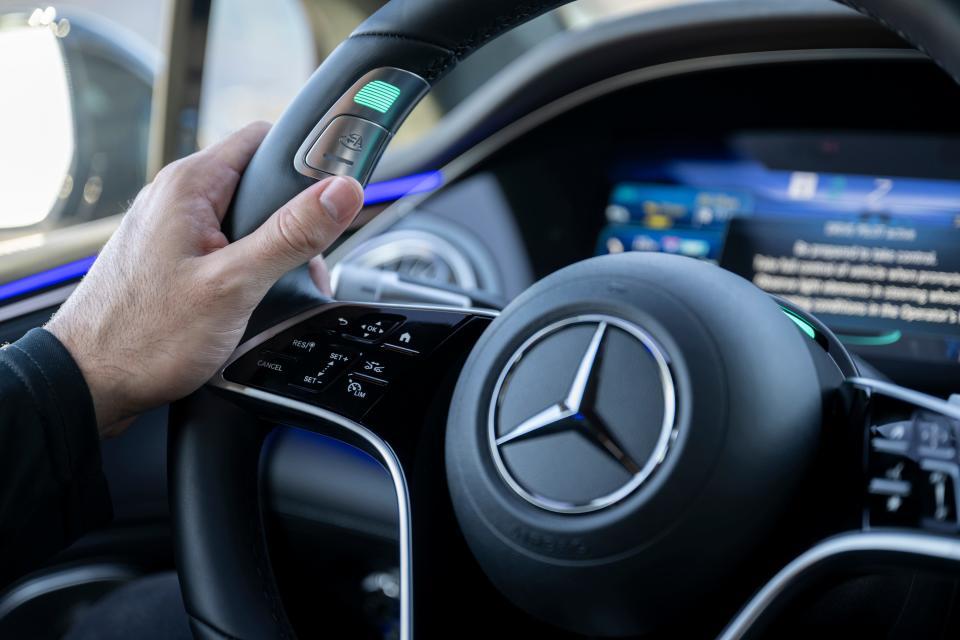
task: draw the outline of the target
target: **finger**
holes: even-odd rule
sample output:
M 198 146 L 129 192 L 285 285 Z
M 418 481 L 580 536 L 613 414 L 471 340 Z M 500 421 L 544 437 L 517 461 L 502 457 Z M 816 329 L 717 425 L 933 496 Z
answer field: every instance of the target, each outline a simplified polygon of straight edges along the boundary
M 359 211 L 363 200 L 363 191 L 356 179 L 345 177 L 332 177 L 310 186 L 287 203 L 251 234 L 214 253 L 209 257 L 224 261 L 223 265 L 246 278 L 250 284 L 258 284 L 263 293 L 285 273 L 318 255 L 344 231 Z
M 243 172 L 253 155 L 271 128 L 269 123 L 262 121 L 258 121 L 249 124 L 213 144 L 208 146 L 201 151 L 202 156 L 221 162 L 239 174 Z
M 264 122 L 254 122 L 231 134 L 225 138 L 207 147 L 198 154 L 198 159 L 211 170 L 197 172 L 193 175 L 202 175 L 204 182 L 202 186 L 216 214 L 218 221 L 222 222 L 239 181 L 240 177 L 269 130 L 271 124 Z
M 332 285 L 329 270 L 322 255 L 317 255 L 308 262 L 309 273 L 314 284 L 323 294 L 329 297 L 333 297 Z

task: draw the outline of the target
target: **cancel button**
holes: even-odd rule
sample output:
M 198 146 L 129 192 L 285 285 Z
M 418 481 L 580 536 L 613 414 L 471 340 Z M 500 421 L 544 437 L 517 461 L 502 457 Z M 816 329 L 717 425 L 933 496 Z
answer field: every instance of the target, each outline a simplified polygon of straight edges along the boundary
M 257 357 L 256 366 L 252 374 L 251 383 L 256 386 L 274 390 L 283 390 L 291 379 L 294 367 L 299 359 L 271 352 L 264 352 Z

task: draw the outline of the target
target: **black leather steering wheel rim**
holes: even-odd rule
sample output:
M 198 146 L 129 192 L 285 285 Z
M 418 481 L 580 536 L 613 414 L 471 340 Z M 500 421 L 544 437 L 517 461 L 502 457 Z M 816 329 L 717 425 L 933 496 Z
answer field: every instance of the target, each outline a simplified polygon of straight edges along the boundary
M 201 391 L 173 407 L 168 451 L 171 507 L 175 534 L 175 550 L 184 599 L 196 638 L 239 638 L 290 637 L 294 635 L 278 596 L 264 542 L 256 468 L 267 425 L 260 425 L 247 413 L 208 390 Z M 273 128 L 244 174 L 224 227 L 231 240 L 244 236 L 259 226 L 267 216 L 312 181 L 294 170 L 292 160 L 301 144 L 321 116 L 358 78 L 371 69 L 387 66 L 409 70 L 433 84 L 470 53 L 503 32 L 565 2 L 558 0 L 519 2 L 508 0 L 393 0 L 366 21 L 323 62 Z M 840 0 L 884 24 L 934 60 L 960 82 L 960 2 L 952 0 Z M 295 299 L 300 307 L 318 300 L 295 276 L 282 280 L 261 307 L 251 332 L 290 313 L 290 301 Z

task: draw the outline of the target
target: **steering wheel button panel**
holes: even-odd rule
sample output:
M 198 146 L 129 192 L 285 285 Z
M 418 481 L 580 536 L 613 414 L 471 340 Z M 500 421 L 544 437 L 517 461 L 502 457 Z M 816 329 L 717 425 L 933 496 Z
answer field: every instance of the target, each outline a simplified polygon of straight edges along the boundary
M 960 421 L 953 417 L 912 403 L 875 393 L 872 399 L 873 424 L 868 431 L 866 520 L 870 526 L 889 526 L 919 528 L 942 533 L 953 533 L 960 530 L 957 514 L 960 510 L 960 498 L 957 494 L 957 485 L 960 480 L 960 460 L 957 443 Z
M 367 120 L 354 116 L 344 115 L 337 117 L 327 126 L 308 152 L 305 161 L 309 167 L 333 175 L 348 175 L 365 184 L 391 135 L 387 130 Z
M 227 366 L 223 375 L 226 380 L 279 393 L 330 409 L 353 419 L 361 418 L 395 385 L 398 397 L 402 397 L 420 381 L 430 378 L 433 365 L 428 360 L 441 344 L 459 329 L 473 313 L 440 310 L 344 304 L 335 304 L 295 321 Z M 405 346 L 416 346 L 418 350 L 392 347 L 380 344 L 386 338 Z

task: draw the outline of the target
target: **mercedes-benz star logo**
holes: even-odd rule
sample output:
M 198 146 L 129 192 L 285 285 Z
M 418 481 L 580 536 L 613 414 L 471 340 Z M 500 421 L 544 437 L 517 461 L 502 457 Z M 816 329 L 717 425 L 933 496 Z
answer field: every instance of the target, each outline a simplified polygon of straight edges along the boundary
M 594 410 L 598 376 L 592 375 L 602 361 L 604 336 L 608 327 L 607 321 L 600 321 L 582 358 L 566 397 L 542 410 L 496 440 L 498 447 L 510 442 L 565 430 L 575 430 L 619 463 L 631 474 L 639 473 L 640 467 L 624 449 Z
M 644 331 L 635 325 L 610 316 L 592 315 L 572 318 L 555 323 L 540 331 L 530 338 L 514 353 L 501 374 L 494 391 L 489 422 L 491 449 L 497 467 L 507 484 L 524 499 L 544 509 L 564 513 L 582 513 L 604 508 L 622 499 L 639 487 L 663 460 L 675 434 L 676 397 L 668 359 L 658 343 Z M 656 446 L 646 459 L 637 462 L 600 415 L 596 405 L 598 389 L 602 381 L 599 372 L 603 363 L 606 338 L 611 326 L 618 328 L 640 341 L 657 365 L 663 390 L 663 418 Z M 627 483 L 611 493 L 583 502 L 563 501 L 542 496 L 522 485 L 508 469 L 500 449 L 515 443 L 566 431 L 574 431 L 623 468 L 632 477 Z M 566 395 L 518 424 L 501 435 L 497 435 L 497 413 L 507 378 L 531 347 L 565 327 L 595 323 L 595 329 L 577 368 Z M 636 429 L 653 425 L 635 425 Z

